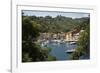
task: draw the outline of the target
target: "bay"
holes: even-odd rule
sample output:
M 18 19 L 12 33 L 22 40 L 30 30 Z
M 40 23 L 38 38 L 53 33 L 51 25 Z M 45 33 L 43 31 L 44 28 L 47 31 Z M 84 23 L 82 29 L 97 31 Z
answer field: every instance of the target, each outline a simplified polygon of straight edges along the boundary
M 47 46 L 49 48 L 51 48 L 51 52 L 49 54 L 56 57 L 57 60 L 69 60 L 69 58 L 70 54 L 66 52 L 66 50 L 76 48 L 78 46 L 75 44 L 73 45 L 67 42 L 68 43 L 48 43 Z

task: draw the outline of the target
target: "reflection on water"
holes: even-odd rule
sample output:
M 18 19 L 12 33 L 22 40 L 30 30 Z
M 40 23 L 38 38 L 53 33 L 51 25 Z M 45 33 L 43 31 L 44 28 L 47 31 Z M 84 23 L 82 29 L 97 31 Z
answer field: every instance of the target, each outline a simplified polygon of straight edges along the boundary
M 69 56 L 70 54 L 66 52 L 66 50 L 71 49 L 73 49 L 77 47 L 77 45 L 76 44 L 64 43 L 47 43 L 47 47 L 52 48 L 51 52 L 49 54 L 56 57 L 57 60 L 68 60 L 69 58 Z

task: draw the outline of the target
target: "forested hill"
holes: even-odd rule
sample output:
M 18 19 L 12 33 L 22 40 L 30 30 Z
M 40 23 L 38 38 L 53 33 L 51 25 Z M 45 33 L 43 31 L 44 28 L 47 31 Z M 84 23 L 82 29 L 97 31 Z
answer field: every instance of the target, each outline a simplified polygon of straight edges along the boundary
M 76 29 L 84 29 L 85 27 L 86 25 L 87 27 L 87 23 L 88 25 L 90 20 L 89 17 L 78 18 L 72 19 L 72 18 L 59 15 L 55 17 L 47 16 L 43 17 L 31 16 L 24 16 L 22 17 L 27 18 L 31 21 L 36 22 L 34 23 L 38 24 L 39 27 L 41 32 L 55 32 L 53 33 L 62 32 L 66 32 Z

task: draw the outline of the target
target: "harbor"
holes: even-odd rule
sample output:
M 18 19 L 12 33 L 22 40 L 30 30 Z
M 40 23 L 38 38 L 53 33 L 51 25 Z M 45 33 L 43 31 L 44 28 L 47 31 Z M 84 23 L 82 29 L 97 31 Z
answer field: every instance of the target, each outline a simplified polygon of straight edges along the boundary
M 71 53 L 75 52 L 75 51 L 77 47 L 77 42 L 79 38 L 80 33 L 84 31 L 85 30 L 74 30 L 72 31 L 67 32 L 53 33 L 40 33 L 40 36 L 38 42 L 41 46 L 42 47 L 44 47 L 51 48 L 51 52 L 49 54 L 56 57 L 58 60 L 69 60 L 69 57 Z
M 49 40 L 51 41 L 45 40 L 47 41 L 41 42 L 41 46 L 44 47 L 46 47 L 51 48 L 51 52 L 49 54 L 56 57 L 57 60 L 68 60 L 69 58 L 70 53 L 74 52 L 76 47 L 77 47 L 77 46 L 76 42 L 67 42 L 59 40 Z

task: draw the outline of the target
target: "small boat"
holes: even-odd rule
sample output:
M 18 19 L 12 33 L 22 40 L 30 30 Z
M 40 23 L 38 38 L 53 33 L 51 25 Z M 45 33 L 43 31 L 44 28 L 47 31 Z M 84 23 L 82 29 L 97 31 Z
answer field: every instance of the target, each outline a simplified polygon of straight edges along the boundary
M 76 50 L 74 49 L 70 49 L 65 51 L 67 53 L 72 53 Z
M 41 43 L 41 46 L 44 47 L 44 43 Z
M 70 42 L 70 45 L 72 45 L 76 44 L 76 42 Z

